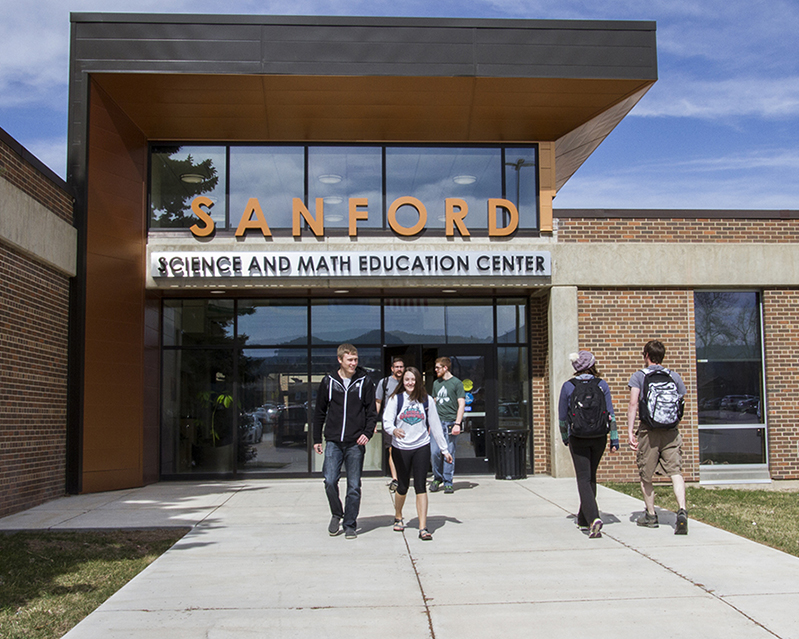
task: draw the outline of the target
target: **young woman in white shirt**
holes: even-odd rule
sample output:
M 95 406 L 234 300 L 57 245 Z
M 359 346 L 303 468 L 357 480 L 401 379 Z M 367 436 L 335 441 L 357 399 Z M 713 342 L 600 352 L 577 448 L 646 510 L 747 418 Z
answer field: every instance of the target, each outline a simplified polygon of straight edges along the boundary
M 416 507 L 419 524 L 419 538 L 424 541 L 432 540 L 432 535 L 427 528 L 428 497 L 426 490 L 426 477 L 430 459 L 430 434 L 435 437 L 444 458 L 450 464 L 452 460 L 443 433 L 434 401 L 429 400 L 419 369 L 408 367 L 403 375 L 402 382 L 387 401 L 383 416 L 383 429 L 393 437 L 391 452 L 397 472 L 398 485 L 395 497 L 395 510 L 394 531 L 401 531 L 405 528 L 402 513 L 412 476 L 416 495 Z

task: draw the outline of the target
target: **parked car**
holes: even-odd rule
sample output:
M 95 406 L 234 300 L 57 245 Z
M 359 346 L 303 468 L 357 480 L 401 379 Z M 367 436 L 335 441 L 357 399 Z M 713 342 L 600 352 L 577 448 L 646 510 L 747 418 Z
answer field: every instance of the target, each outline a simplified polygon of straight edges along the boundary
M 244 444 L 256 444 L 261 442 L 263 438 L 263 426 L 255 413 L 247 413 L 240 416 L 239 429 L 239 441 Z
M 299 404 L 301 405 L 280 406 L 273 429 L 275 446 L 285 446 L 292 443 L 299 444 L 305 444 L 307 440 L 308 422 L 308 409 L 306 404 Z
M 750 395 L 728 395 L 722 398 L 720 405 L 721 410 L 725 410 L 732 411 L 738 410 L 738 403 L 744 400 L 748 400 L 754 397 Z

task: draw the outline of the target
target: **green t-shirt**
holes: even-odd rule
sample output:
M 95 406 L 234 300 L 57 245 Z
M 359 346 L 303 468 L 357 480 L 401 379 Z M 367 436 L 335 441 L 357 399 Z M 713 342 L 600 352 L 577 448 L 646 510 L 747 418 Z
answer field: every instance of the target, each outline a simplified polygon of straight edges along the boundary
M 433 396 L 435 400 L 438 414 L 441 421 L 455 421 L 457 416 L 459 398 L 465 399 L 465 394 L 463 383 L 457 378 L 453 376 L 447 380 L 438 377 L 433 383 Z

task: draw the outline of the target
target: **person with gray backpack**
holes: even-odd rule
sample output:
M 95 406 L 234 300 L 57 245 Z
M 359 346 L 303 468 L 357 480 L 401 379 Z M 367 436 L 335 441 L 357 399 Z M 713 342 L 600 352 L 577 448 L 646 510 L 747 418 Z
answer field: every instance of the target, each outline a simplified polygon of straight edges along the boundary
M 676 518 L 675 534 L 687 535 L 688 527 L 684 480 L 681 473 L 682 465 L 682 441 L 678 428 L 683 413 L 686 388 L 679 374 L 662 366 L 666 350 L 661 341 L 651 340 L 644 345 L 643 354 L 645 367 L 635 372 L 629 380 L 630 395 L 627 418 L 630 449 L 636 452 L 636 458 L 646 511 L 637 519 L 637 525 L 650 528 L 657 528 L 659 524 L 654 502 L 653 477 L 659 466 L 670 477 L 678 507 Z M 636 417 L 640 419 L 636 430 Z
M 594 355 L 587 351 L 570 354 L 570 359 L 576 375 L 562 385 L 559 401 L 559 424 L 563 443 L 569 447 L 575 470 L 580 506 L 577 516 L 577 525 L 582 530 L 587 530 L 589 539 L 602 537 L 601 530 L 603 525 L 596 500 L 596 478 L 598 466 L 603 455 L 610 433 L 610 452 L 619 451 L 619 441 L 610 389 L 607 383 L 599 377 Z

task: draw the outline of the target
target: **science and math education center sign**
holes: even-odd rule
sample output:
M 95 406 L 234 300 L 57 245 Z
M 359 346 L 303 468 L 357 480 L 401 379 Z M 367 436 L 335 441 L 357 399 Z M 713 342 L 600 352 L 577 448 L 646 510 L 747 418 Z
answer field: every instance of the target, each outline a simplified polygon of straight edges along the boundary
M 342 251 L 284 252 L 277 251 L 249 252 L 226 251 L 220 252 L 165 251 L 151 253 L 151 275 L 156 280 L 185 278 L 191 279 L 247 278 L 360 277 L 551 277 L 551 253 L 544 251 L 529 252 L 519 251 L 396 251 L 376 252 Z

